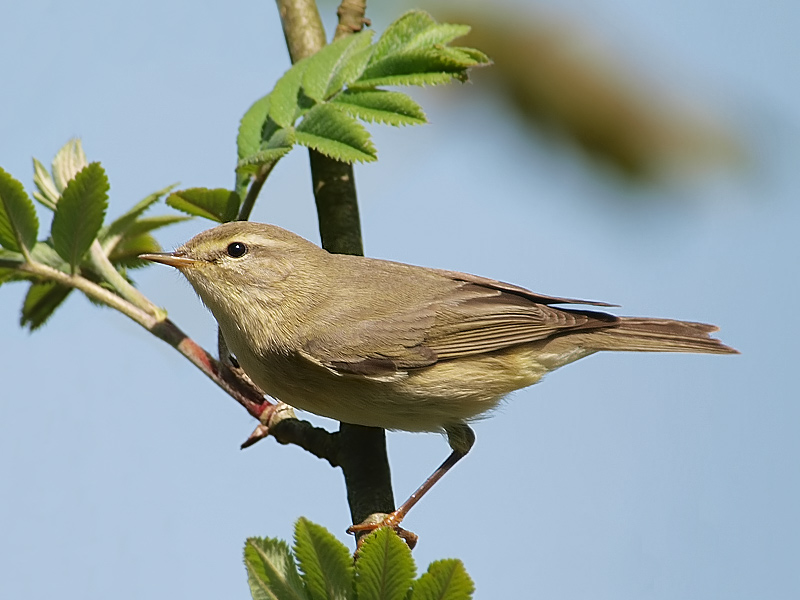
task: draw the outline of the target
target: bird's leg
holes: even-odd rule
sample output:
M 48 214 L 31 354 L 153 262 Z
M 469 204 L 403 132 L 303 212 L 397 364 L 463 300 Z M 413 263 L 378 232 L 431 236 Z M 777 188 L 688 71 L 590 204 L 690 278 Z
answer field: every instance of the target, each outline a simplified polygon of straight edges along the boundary
M 403 504 L 390 514 L 376 519 L 376 515 L 372 515 L 362 523 L 349 527 L 347 533 L 354 534 L 373 531 L 380 528 L 391 527 L 404 539 L 411 548 L 415 547 L 418 537 L 414 533 L 401 529 L 399 525 L 411 509 L 456 463 L 468 453 L 475 441 L 475 434 L 466 423 L 460 423 L 445 428 L 452 451 L 448 457 L 411 495 Z

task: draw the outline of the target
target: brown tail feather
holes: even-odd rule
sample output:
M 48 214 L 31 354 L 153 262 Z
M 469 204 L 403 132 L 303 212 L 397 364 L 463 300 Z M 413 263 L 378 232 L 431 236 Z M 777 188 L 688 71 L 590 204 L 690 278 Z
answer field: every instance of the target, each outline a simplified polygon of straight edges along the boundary
M 664 319 L 621 317 L 618 326 L 592 332 L 592 342 L 596 342 L 598 350 L 658 352 L 691 352 L 721 354 L 738 354 L 738 351 L 723 344 L 718 340 L 709 336 L 709 333 L 716 331 L 718 327 L 707 324 Z

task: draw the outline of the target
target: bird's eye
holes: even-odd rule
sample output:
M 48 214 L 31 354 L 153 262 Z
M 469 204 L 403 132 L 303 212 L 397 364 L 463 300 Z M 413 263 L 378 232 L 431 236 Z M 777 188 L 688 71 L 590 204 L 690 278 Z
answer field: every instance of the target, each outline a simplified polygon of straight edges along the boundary
M 234 242 L 229 244 L 227 248 L 227 254 L 234 258 L 239 258 L 243 256 L 247 253 L 247 247 L 244 243 L 238 242 Z

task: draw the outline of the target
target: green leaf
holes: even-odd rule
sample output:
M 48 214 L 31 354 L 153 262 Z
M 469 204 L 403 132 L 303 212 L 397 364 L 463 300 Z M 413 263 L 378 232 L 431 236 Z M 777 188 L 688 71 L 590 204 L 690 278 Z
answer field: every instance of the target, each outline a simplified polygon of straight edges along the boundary
M 377 43 L 369 64 L 360 78 L 349 87 L 354 88 L 374 87 L 381 85 L 430 85 L 448 82 L 453 78 L 465 81 L 467 77 L 466 70 L 472 67 L 491 63 L 484 53 L 468 48 L 452 48 L 445 45 L 452 40 L 469 32 L 470 28 L 465 25 L 439 24 L 428 14 L 422 11 L 410 11 L 391 25 Z
M 70 140 L 59 150 L 54 159 L 52 165 L 53 178 L 56 186 L 59 192 L 63 193 L 70 181 L 81 171 L 87 166 L 87 160 L 79 139 L 75 138 Z
M 225 189 L 190 188 L 170 194 L 167 198 L 166 203 L 176 209 L 192 215 L 199 216 L 222 223 L 232 221 L 236 219 L 241 201 L 239 195 L 235 192 Z
M 176 187 L 175 183 L 149 195 L 140 201 L 125 213 L 113 221 L 107 226 L 102 228 L 98 236 L 105 251 L 108 252 L 109 247 L 113 246 L 137 221 L 145 212 L 163 196 Z
M 391 528 L 382 528 L 368 535 L 364 540 L 355 564 L 356 578 L 356 594 L 359 600 L 401 600 L 405 599 L 414 578 L 416 569 L 408 547 Z
M 244 557 L 248 575 L 248 581 L 252 596 L 256 600 L 309 600 L 309 598 L 287 544 L 283 541 L 270 538 L 249 538 L 245 543 Z
M 0 261 L 3 267 L 7 267 L 16 268 L 16 266 L 21 265 L 25 260 L 23 255 L 17 252 L 7 250 L 0 248 Z
M 7 282 L 30 279 L 32 276 L 18 269 L 19 266 L 23 264 L 25 260 L 22 254 L 6 250 L 0 248 L 0 285 Z
M 406 13 L 389 25 L 376 44 L 371 63 L 377 62 L 389 55 L 401 51 L 413 40 L 415 36 L 436 24 L 435 19 L 425 11 L 419 10 L 413 10 Z
M 276 162 L 292 148 L 285 148 L 264 150 L 239 161 L 236 168 L 237 173 L 244 175 L 252 175 L 256 173 L 262 165 L 267 163 Z
M 324 528 L 301 517 L 296 523 L 294 552 L 304 577 L 307 589 L 312 600 L 345 600 L 353 596 L 353 564 L 350 551 L 329 532 Z
M 332 103 L 353 116 L 369 122 L 384 123 L 397 126 L 404 125 L 425 124 L 427 120 L 422 108 L 406 94 L 398 92 L 379 90 L 353 91 L 348 90 L 332 99 Z
M 133 269 L 150 265 L 151 263 L 138 258 L 139 254 L 160 252 L 161 248 L 159 244 L 153 236 L 149 233 L 142 233 L 138 235 L 129 235 L 121 239 L 115 246 L 108 256 L 111 263 L 118 267 Z
M 426 573 L 413 583 L 413 589 L 410 600 L 470 600 L 475 589 L 473 582 L 467 573 L 462 562 L 457 559 L 447 559 L 434 562 L 430 564 Z
M 21 183 L 0 167 L 0 246 L 13 251 L 21 252 L 23 248 L 28 249 L 32 248 L 35 244 L 39 226 L 34 205 L 26 193 Z
M 237 139 L 237 149 L 239 159 L 243 159 L 252 155 L 259 151 L 262 140 L 262 131 L 270 109 L 270 95 L 266 95 L 255 102 L 242 117 L 239 128 Z
M 128 228 L 127 233 L 130 236 L 135 236 L 168 226 L 190 220 L 192 217 L 180 215 L 161 215 L 157 216 L 142 218 L 136 221 Z
M 296 129 L 297 143 L 314 149 L 323 154 L 340 161 L 349 163 L 356 162 L 367 162 L 376 160 L 376 151 L 370 139 L 369 133 L 356 120 L 340 111 L 329 103 L 316 106 L 309 111 Z
M 68 183 L 57 206 L 51 228 L 51 235 L 54 247 L 60 256 L 69 263 L 74 270 L 97 236 L 102 226 L 107 206 L 109 184 L 105 172 L 99 163 L 95 162 L 90 164 L 76 174 Z
M 296 135 L 293 128 L 280 128 L 273 133 L 267 142 L 263 143 L 257 152 L 240 160 L 237 165 L 237 173 L 244 174 L 252 174 L 256 172 L 263 163 L 276 162 L 283 156 L 290 151 L 296 140 Z
M 483 66 L 492 64 L 492 61 L 489 56 L 479 50 L 468 47 L 446 47 L 440 50 L 460 56 L 458 58 L 464 65 L 470 63 L 469 66 Z
M 324 101 L 361 75 L 372 53 L 363 51 L 369 48 L 373 31 L 363 31 L 357 34 L 345 37 L 326 46 L 307 59 L 307 64 L 303 74 L 302 87 L 305 95 L 318 102 Z
M 377 43 L 370 65 L 375 63 L 393 54 L 405 51 L 446 44 L 454 39 L 465 35 L 470 31 L 470 27 L 466 25 L 440 24 L 436 22 L 430 14 L 420 10 L 414 10 L 406 13 L 388 27 Z
M 392 85 L 434 85 L 448 82 L 453 79 L 466 80 L 466 70 L 470 67 L 484 64 L 460 49 L 441 47 L 405 51 L 388 57 L 368 67 L 359 80 L 350 85 L 351 89 Z
M 58 254 L 51 244 L 52 242 L 49 240 L 45 242 L 37 242 L 31 252 L 32 259 L 46 265 L 65 273 L 70 273 L 71 269 L 70 265 Z
M 381 86 L 420 86 L 418 87 L 440 85 L 450 83 L 454 78 L 453 74 L 445 72 L 431 72 L 421 73 L 414 72 L 410 73 L 405 73 L 384 75 L 376 73 L 368 78 L 360 80 L 351 85 L 349 89 L 353 90 L 372 89 Z
M 300 90 L 304 71 L 308 63 L 308 57 L 294 64 L 277 82 L 273 90 L 269 95 L 270 103 L 268 115 L 278 126 L 287 128 L 292 126 L 300 113 Z
M 0 267 L 0 285 L 13 281 L 24 280 L 28 278 L 25 274 L 13 268 Z
M 54 282 L 31 283 L 23 304 L 20 322 L 21 326 L 33 331 L 43 325 L 66 298 L 73 289 Z
M 52 177 L 43 164 L 35 158 L 33 158 L 34 168 L 34 183 L 39 191 L 33 193 L 34 198 L 49 209 L 54 210 L 60 197 L 60 193 Z

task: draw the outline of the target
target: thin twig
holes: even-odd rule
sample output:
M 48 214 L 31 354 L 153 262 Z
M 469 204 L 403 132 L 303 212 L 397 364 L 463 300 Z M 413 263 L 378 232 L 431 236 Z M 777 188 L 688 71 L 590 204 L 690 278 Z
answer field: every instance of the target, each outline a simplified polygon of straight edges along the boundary
M 89 297 L 119 311 L 149 330 L 153 328 L 158 321 L 157 317 L 134 305 L 116 294 L 77 274 L 68 274 L 38 262 L 30 261 L 17 266 L 19 270 L 45 280 L 51 280 L 66 286 L 80 290 Z
M 277 406 L 265 399 L 264 393 L 253 384 L 239 376 L 234 369 L 216 359 L 196 343 L 170 320 L 157 314 L 166 312 L 156 306 L 156 313 L 146 311 L 107 289 L 77 274 L 68 274 L 38 262 L 14 263 L 13 267 L 38 279 L 49 280 L 79 290 L 92 299 L 119 311 L 177 350 L 235 400 L 252 416 L 268 428 L 268 432 L 280 443 L 297 445 L 328 461 L 335 466 L 337 462 L 336 436 L 305 421 L 283 417 L 273 422 L 272 418 Z M 147 305 L 154 306 L 147 298 L 142 295 Z
M 277 159 L 262 165 L 252 180 L 246 196 L 240 208 L 237 220 L 241 221 L 245 221 L 249 219 L 251 213 L 256 200 L 267 178 L 277 163 Z
M 372 22 L 365 18 L 366 6 L 366 0 L 342 0 L 342 1 L 337 11 L 338 23 L 334 36 L 334 41 L 362 30 L 364 25 L 370 25 Z
M 90 258 L 92 266 L 99 276 L 113 287 L 117 294 L 135 306 L 158 318 L 166 318 L 166 311 L 154 304 L 119 273 L 109 259 L 98 240 L 94 240 L 90 248 Z

